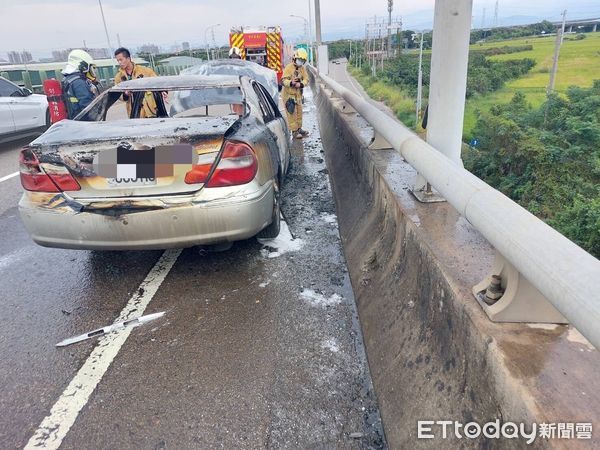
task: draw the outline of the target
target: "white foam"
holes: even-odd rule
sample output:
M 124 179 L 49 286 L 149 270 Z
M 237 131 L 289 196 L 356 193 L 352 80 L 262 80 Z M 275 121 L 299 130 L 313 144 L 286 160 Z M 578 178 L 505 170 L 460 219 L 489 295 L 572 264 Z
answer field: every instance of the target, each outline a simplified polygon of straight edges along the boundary
M 298 238 L 293 238 L 286 222 L 281 220 L 280 234 L 275 238 L 271 239 L 258 238 L 257 240 L 264 246 L 275 250 L 261 249 L 261 255 L 262 255 L 268 258 L 273 258 L 278 257 L 289 252 L 299 251 L 303 246 L 303 240 Z
M 32 249 L 31 245 L 26 247 L 16 250 L 10 253 L 0 257 L 0 270 L 10 266 L 24 259 L 27 255 L 31 253 Z
M 329 224 L 331 224 L 335 226 L 337 226 L 337 216 L 334 214 L 327 213 L 323 213 L 319 216 L 323 219 L 322 220 Z
M 332 306 L 340 304 L 343 298 L 343 297 L 335 293 L 331 297 L 326 297 L 322 294 L 315 291 L 311 289 L 304 289 L 300 294 L 302 298 L 309 301 L 312 306 Z
M 332 338 L 322 342 L 321 347 L 335 353 L 339 352 L 339 346 L 335 339 Z
M 266 280 L 268 281 L 259 284 L 259 287 L 264 288 L 270 284 L 271 282 L 271 280 Z

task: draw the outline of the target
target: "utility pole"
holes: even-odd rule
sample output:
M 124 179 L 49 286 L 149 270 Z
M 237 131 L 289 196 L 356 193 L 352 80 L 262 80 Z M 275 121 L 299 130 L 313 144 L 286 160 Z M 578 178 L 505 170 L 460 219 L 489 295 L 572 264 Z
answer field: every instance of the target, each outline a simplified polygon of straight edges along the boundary
M 320 5 L 320 0 L 315 0 L 315 14 L 316 36 L 316 45 L 320 47 L 322 43 L 321 28 Z
M 432 56 L 431 57 L 431 71 L 429 87 L 429 107 L 427 133 L 427 142 L 446 156 L 456 165 L 461 166 L 462 135 L 466 92 L 470 30 L 472 11 L 472 0 L 455 0 L 451 2 L 439 0 L 435 2 Z
M 317 67 L 319 73 L 327 75 L 329 70 L 329 62 L 328 49 L 327 45 L 322 44 L 321 24 L 320 9 L 320 0 L 315 0 L 315 21 L 316 27 L 317 61 Z
M 391 40 L 391 34 L 392 16 L 393 4 L 393 0 L 388 0 L 388 20 L 387 41 L 387 55 L 389 59 L 391 56 L 391 49 L 392 45 Z M 401 43 L 400 46 L 401 48 Z
M 98 0 L 99 5 L 101 13 L 103 23 L 108 44 L 110 53 L 112 58 L 113 52 L 114 54 L 113 49 L 110 40 L 105 18 L 102 5 L 101 0 Z M 113 65 L 114 67 L 114 62 Z
M 310 60 L 310 64 L 313 65 L 314 63 L 314 59 L 313 55 L 314 51 L 313 32 L 313 23 L 312 4 L 312 0 L 308 0 L 309 12 L 309 31 L 310 49 L 309 56 Z
M 418 80 L 417 98 L 416 111 L 416 119 L 415 130 L 417 127 L 419 122 L 420 114 L 422 106 L 422 66 L 423 44 L 423 30 L 420 35 L 420 48 L 419 57 Z
M 214 49 L 213 57 L 215 53 L 217 54 L 217 58 L 212 58 L 214 59 L 218 59 L 219 55 L 218 53 L 218 49 L 216 47 L 215 37 L 214 30 L 215 27 L 214 26 L 211 30 L 212 38 L 212 45 L 215 50 Z
M 210 45 L 208 39 L 207 34 L 209 30 L 209 29 L 213 29 L 213 34 L 212 32 L 213 40 L 213 44 L 214 42 L 214 27 L 220 26 L 220 24 L 216 24 L 210 26 L 205 29 L 205 38 L 206 48 L 207 60 L 209 60 L 211 59 L 209 49 L 210 49 Z
M 498 14 L 499 4 L 499 0 L 496 0 L 494 14 L 494 21 L 493 26 L 495 29 L 498 25 Z
M 120 39 L 120 36 L 118 32 L 117 34 L 117 39 L 119 48 L 120 47 L 122 47 Z
M 561 29 L 557 29 L 557 34 L 555 42 L 555 48 L 553 60 L 553 65 L 552 70 L 550 75 L 550 79 L 547 91 L 547 94 L 553 93 L 554 89 L 556 76 L 558 68 L 558 63 L 560 50 L 561 44 L 562 46 L 566 15 L 567 11 L 565 9 L 563 12 L 563 21 Z
M 562 15 L 563 17 L 561 32 L 561 44 L 562 46 L 564 35 L 567 10 L 564 10 Z

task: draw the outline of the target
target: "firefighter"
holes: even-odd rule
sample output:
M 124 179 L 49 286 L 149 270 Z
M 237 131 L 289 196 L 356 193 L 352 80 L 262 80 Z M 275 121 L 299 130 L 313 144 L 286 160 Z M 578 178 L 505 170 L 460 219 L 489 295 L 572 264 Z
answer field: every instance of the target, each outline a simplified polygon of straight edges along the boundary
M 308 58 L 307 50 L 301 48 L 296 50 L 293 57 L 293 61 L 284 68 L 282 79 L 283 88 L 282 93 L 282 98 L 285 108 L 289 126 L 295 139 L 300 139 L 308 135 L 308 132 L 302 129 L 302 90 L 308 83 L 308 75 L 304 66 Z
M 77 49 L 70 52 L 66 66 L 62 73 L 64 77 L 61 85 L 64 99 L 67 109 L 68 118 L 72 119 L 90 104 L 98 93 L 97 86 L 98 82 L 96 77 L 94 60 L 88 53 L 83 50 Z
M 116 50 L 114 54 L 120 68 L 115 77 L 115 85 L 123 81 L 140 78 L 158 76 L 151 68 L 135 64 L 128 49 L 121 47 Z M 146 92 L 144 96 L 140 113 L 140 118 L 147 118 L 156 117 L 157 113 L 157 106 L 152 92 Z M 127 91 L 123 96 L 123 100 L 127 102 L 127 110 L 128 116 L 131 116 L 131 112 L 133 101 L 133 96 Z M 162 96 L 166 97 L 165 92 Z
M 232 59 L 241 59 L 241 52 L 239 48 L 233 45 L 229 51 L 229 58 Z

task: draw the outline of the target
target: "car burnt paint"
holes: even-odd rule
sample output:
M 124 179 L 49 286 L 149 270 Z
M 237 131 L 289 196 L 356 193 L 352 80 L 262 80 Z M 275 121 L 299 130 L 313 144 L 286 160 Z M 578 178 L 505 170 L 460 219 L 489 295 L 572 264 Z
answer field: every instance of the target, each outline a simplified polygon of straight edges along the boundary
M 35 192 L 25 191 L 24 195 L 32 202 L 42 209 L 51 210 L 57 213 L 63 212 L 68 213 L 74 212 L 78 213 L 82 211 L 84 205 L 67 197 L 62 193 L 55 193 Z
M 225 137 L 229 139 L 246 143 L 254 149 L 258 162 L 258 171 L 256 177 L 260 185 L 263 185 L 276 177 L 278 172 L 277 167 L 280 164 L 277 143 L 273 138 L 271 132 L 262 121 L 252 114 L 250 114 L 241 118 L 236 124 L 234 132 Z

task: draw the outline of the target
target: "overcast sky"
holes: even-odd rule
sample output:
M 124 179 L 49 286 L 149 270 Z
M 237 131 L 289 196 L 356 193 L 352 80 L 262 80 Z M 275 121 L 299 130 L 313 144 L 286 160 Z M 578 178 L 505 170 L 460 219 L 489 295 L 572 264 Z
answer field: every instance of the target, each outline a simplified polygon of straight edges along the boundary
M 112 46 L 117 47 L 117 32 L 123 45 L 134 48 L 145 43 L 154 43 L 165 48 L 188 41 L 195 46 L 204 45 L 206 28 L 214 24 L 220 24 L 215 30 L 216 43 L 225 44 L 231 25 L 281 25 L 288 41 L 298 40 L 303 34 L 304 26 L 302 19 L 291 18 L 290 13 L 309 18 L 309 0 L 125 0 L 102 0 Z M 0 58 L 6 58 L 6 51 L 28 49 L 36 57 L 49 56 L 52 50 L 82 46 L 84 39 L 88 47 L 108 47 L 97 0 L 0 0 L 0 15 L 2 22 L 0 29 Z M 321 0 L 321 10 L 323 39 L 364 36 L 364 25 L 367 17 L 387 15 L 387 0 Z M 524 16 L 539 19 L 556 20 L 565 8 L 570 18 L 600 17 L 600 0 L 499 0 L 500 23 L 504 17 Z M 405 29 L 431 26 L 434 0 L 394 0 L 393 16 L 402 16 Z M 481 26 L 485 7 L 485 22 L 489 27 L 493 22 L 495 0 L 474 0 L 473 21 L 475 27 Z

